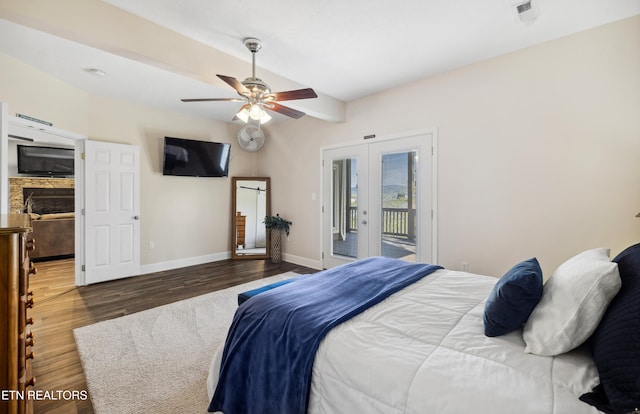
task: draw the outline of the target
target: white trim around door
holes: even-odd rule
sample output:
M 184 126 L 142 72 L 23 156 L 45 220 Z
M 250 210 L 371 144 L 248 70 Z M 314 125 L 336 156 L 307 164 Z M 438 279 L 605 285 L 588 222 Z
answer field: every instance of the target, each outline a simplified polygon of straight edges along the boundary
M 432 263 L 437 263 L 437 128 L 431 128 L 422 130 L 400 133 L 361 142 L 321 147 L 323 171 L 321 175 L 322 205 L 321 257 L 324 269 L 369 256 L 385 254 L 381 249 L 382 228 L 381 223 L 382 210 L 381 199 L 382 168 L 381 164 L 386 155 L 391 155 L 405 151 L 414 151 L 416 155 L 416 198 L 418 203 L 414 209 L 416 216 L 416 235 L 415 254 L 413 260 Z M 351 215 L 356 214 L 357 219 L 347 217 L 350 222 L 345 228 L 345 217 L 336 216 L 336 209 L 348 211 L 345 207 L 345 199 L 357 199 L 356 203 L 352 202 Z M 358 247 L 346 254 L 334 248 L 345 240 L 345 234 L 347 230 L 351 231 L 348 241 Z M 336 183 L 340 184 L 341 191 L 350 186 L 348 193 L 340 195 L 336 194 Z M 348 179 L 336 177 L 336 170 L 349 175 Z

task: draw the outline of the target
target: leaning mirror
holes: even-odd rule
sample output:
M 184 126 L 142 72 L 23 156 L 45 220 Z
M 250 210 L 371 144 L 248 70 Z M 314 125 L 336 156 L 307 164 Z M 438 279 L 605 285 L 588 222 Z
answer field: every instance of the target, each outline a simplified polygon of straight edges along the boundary
M 264 222 L 264 217 L 270 215 L 270 177 L 232 177 L 232 243 L 231 250 L 233 259 L 265 259 L 270 257 L 269 242 Z

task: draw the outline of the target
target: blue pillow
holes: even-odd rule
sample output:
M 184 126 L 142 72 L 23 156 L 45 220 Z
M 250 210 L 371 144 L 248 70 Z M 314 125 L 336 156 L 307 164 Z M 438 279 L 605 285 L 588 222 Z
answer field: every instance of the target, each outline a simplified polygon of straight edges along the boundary
M 543 287 L 542 271 L 536 257 L 517 264 L 506 273 L 495 285 L 486 302 L 483 316 L 485 335 L 491 337 L 504 335 L 522 327 L 535 307 L 542 297 Z
M 622 284 L 621 289 L 609 305 L 603 317 L 591 338 L 591 346 L 594 359 L 599 373 L 601 386 L 592 393 L 583 395 L 580 399 L 596 406 L 599 410 L 609 413 L 625 413 L 640 408 L 640 243 L 626 249 L 612 260 L 617 263 Z

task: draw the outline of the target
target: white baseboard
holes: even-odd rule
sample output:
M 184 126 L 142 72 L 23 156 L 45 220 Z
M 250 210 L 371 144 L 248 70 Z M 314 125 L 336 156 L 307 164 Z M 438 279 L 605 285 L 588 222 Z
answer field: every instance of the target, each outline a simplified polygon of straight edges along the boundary
M 140 275 L 164 271 L 177 269 L 185 267 L 203 264 L 230 259 L 232 254 L 229 252 L 221 252 L 212 254 L 175 260 L 163 262 L 141 265 L 140 270 Z M 283 254 L 283 260 L 287 262 L 319 270 L 322 270 L 322 262 L 320 261 L 284 253 Z
M 322 270 L 322 261 L 310 259 L 285 253 L 283 253 L 283 259 L 284 261 L 303 266 L 319 270 Z
M 232 257 L 230 252 L 220 252 L 222 253 L 217 253 L 194 257 L 179 259 L 171 261 L 154 263 L 140 266 L 140 274 L 145 274 L 158 272 L 196 265 L 204 264 L 228 259 Z

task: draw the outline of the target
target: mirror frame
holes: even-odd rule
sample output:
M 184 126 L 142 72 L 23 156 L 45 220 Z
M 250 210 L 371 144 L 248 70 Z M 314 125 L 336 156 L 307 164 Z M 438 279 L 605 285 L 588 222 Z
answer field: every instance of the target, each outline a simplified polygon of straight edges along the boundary
M 266 184 L 266 214 L 267 216 L 271 215 L 270 177 L 232 177 L 232 210 L 231 219 L 232 223 L 231 240 L 231 259 L 269 259 L 271 255 L 270 252 L 270 239 L 268 230 L 265 232 L 266 236 L 265 239 L 266 245 L 265 250 L 265 254 L 238 254 L 237 251 L 236 239 L 237 227 L 236 221 L 237 197 L 236 191 L 238 181 L 264 181 Z

